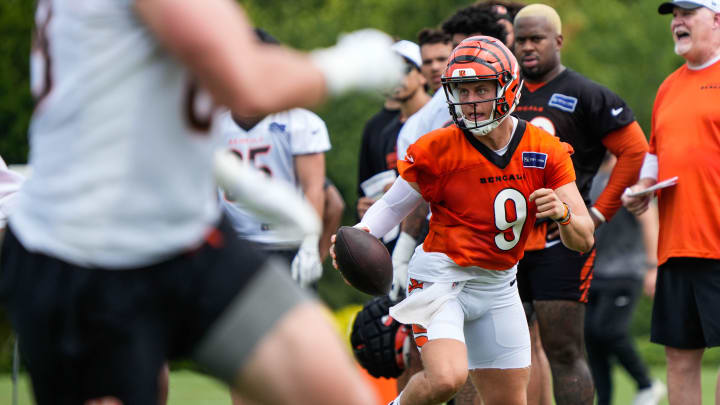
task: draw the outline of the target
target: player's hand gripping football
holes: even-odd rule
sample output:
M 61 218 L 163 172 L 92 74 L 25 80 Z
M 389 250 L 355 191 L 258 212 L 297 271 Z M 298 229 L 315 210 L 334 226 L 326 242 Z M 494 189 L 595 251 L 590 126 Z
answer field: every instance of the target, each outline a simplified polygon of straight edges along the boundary
M 530 193 L 529 200 L 536 203 L 537 209 L 536 218 L 548 218 L 554 221 L 560 220 L 565 216 L 566 212 L 565 204 L 561 201 L 552 189 L 542 188 Z
M 291 264 L 291 270 L 292 278 L 297 281 L 301 287 L 306 288 L 310 286 L 322 277 L 323 268 L 318 249 L 318 245 L 319 239 L 318 235 L 313 234 L 306 236 Z
M 330 239 L 331 243 L 330 247 L 329 248 L 329 253 L 332 259 L 332 266 L 337 270 L 339 270 L 338 264 L 336 258 L 337 258 L 335 250 L 336 236 L 336 234 L 332 234 Z M 358 229 L 361 229 L 369 233 L 371 231 L 366 227 L 358 227 Z M 343 279 L 347 285 L 352 285 L 346 280 L 343 275 Z

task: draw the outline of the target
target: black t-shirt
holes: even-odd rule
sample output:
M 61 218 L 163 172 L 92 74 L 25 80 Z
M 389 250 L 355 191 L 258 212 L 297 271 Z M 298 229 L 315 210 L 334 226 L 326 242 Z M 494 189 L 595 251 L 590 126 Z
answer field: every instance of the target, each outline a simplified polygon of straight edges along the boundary
M 549 82 L 531 92 L 527 87 L 523 89 L 519 104 L 514 115 L 544 129 L 568 143 L 575 149 L 572 158 L 577 178 L 576 183 L 586 204 L 590 204 L 589 196 L 592 181 L 607 151 L 601 140 L 609 133 L 619 129 L 635 121 L 634 114 L 627 104 L 617 95 L 603 86 L 590 80 L 571 69 L 567 69 Z
M 400 114 L 400 110 L 389 110 L 383 107 L 383 109 L 374 115 L 366 124 L 363 133 L 359 160 L 358 161 L 358 177 L 357 188 L 358 196 L 365 196 L 359 184 L 376 174 L 391 169 L 395 169 L 397 160 L 396 147 L 397 136 L 402 125 L 399 118 Z

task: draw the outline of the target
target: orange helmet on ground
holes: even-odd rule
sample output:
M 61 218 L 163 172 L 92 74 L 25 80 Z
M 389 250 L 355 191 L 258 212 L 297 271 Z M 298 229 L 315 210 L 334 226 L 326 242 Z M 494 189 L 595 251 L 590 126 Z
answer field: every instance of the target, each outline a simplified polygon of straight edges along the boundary
M 449 58 L 447 67 L 441 79 L 451 114 L 455 123 L 461 128 L 468 130 L 475 135 L 481 136 L 487 134 L 498 126 L 506 118 L 510 115 L 519 102 L 522 83 L 519 77 L 519 67 L 516 59 L 512 52 L 498 39 L 487 36 L 473 36 L 464 40 L 454 49 Z M 496 80 L 496 97 L 482 101 L 460 102 L 458 89 L 460 84 L 485 80 Z M 464 116 L 461 106 L 465 104 L 476 104 L 491 101 L 493 104 L 489 119 L 479 121 L 470 119 Z

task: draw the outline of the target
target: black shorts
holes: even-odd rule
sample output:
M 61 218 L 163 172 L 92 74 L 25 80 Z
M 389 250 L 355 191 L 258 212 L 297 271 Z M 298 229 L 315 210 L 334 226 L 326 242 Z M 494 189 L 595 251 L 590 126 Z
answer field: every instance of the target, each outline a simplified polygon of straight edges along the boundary
M 566 300 L 586 303 L 593 273 L 593 267 L 595 256 L 595 247 L 589 253 L 581 254 L 566 248 L 561 242 L 551 247 L 535 251 L 527 251 L 518 264 L 517 276 L 519 293 L 523 302 L 547 300 Z
M 651 328 L 651 342 L 682 349 L 696 349 L 708 347 L 720 346 L 720 260 L 695 258 L 672 258 L 659 267 L 654 300 Z
M 12 325 L 18 336 L 23 357 L 30 373 L 37 404 L 80 404 L 91 398 L 110 396 L 123 400 L 124 405 L 157 403 L 159 370 L 167 359 L 192 357 L 212 374 L 227 380 L 235 380 L 238 371 L 255 345 L 282 315 L 305 297 L 281 266 L 238 238 L 226 221 L 222 222 L 203 245 L 161 263 L 139 269 L 113 270 L 80 267 L 46 255 L 28 252 L 9 229 L 4 242 L 0 275 L 0 300 L 7 308 Z

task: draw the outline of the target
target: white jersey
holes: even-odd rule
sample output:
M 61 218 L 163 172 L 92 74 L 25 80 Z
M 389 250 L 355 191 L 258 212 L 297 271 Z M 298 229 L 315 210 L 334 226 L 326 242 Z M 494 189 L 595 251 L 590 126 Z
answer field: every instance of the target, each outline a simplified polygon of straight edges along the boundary
M 81 266 L 117 269 L 138 267 L 158 262 L 200 243 L 219 217 L 212 167 L 212 157 L 218 138 L 211 137 L 208 130 L 212 121 L 212 103 L 193 84 L 184 66 L 163 49 L 136 14 L 131 0 L 96 0 L 90 1 L 40 0 L 35 18 L 40 32 L 33 57 L 32 88 L 39 100 L 30 125 L 30 163 L 34 173 L 19 192 L 17 206 L 10 218 L 11 229 L 28 250 L 44 253 Z
M 406 154 L 407 148 L 422 136 L 431 131 L 446 126 L 452 122 L 445 94 L 441 87 L 433 96 L 430 101 L 408 119 L 402 127 L 398 135 L 397 144 L 397 152 L 398 160 L 404 160 Z
M 311 111 L 297 108 L 287 111 L 269 115 L 250 129 L 246 130 L 237 125 L 229 113 L 224 113 L 219 123 L 224 145 L 233 151 L 256 168 L 265 172 L 274 178 L 282 180 L 296 187 L 298 193 L 302 193 L 295 171 L 294 156 L 308 154 L 323 153 L 329 150 L 331 146 L 327 129 L 323 120 Z M 238 233 L 243 237 L 259 243 L 271 245 L 278 248 L 298 246 L 302 240 L 291 240 L 275 231 L 270 218 L 261 218 L 256 214 L 245 209 L 221 190 L 220 195 L 221 205 Z

